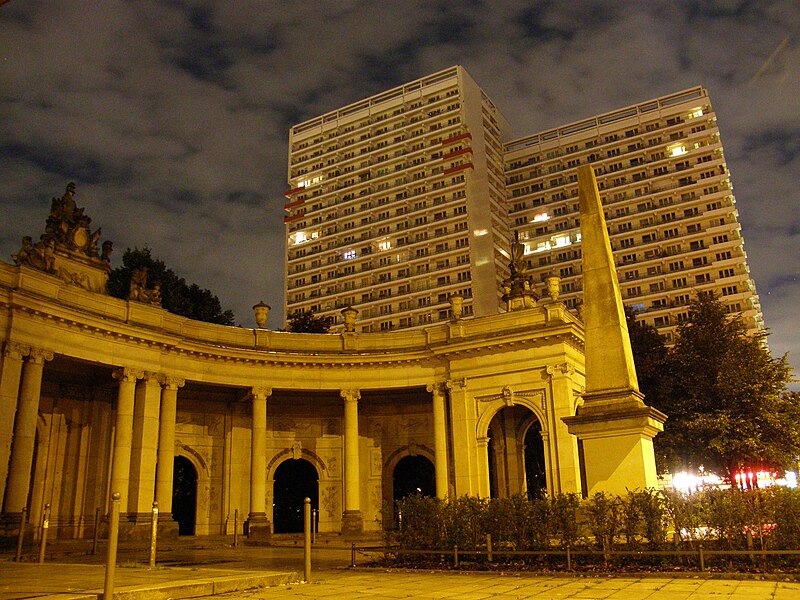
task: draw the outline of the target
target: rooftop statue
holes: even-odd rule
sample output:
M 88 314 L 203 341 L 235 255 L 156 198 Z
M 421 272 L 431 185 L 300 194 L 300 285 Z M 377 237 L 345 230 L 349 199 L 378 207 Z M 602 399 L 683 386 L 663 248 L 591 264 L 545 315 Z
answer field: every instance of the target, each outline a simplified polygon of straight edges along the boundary
M 515 232 L 514 239 L 511 245 L 509 269 L 510 269 L 510 277 L 503 282 L 503 294 L 502 298 L 507 304 L 508 310 L 511 311 L 535 306 L 538 296 L 533 289 L 530 277 L 526 275 L 525 252 L 525 246 L 519 240 L 518 232 Z
M 75 199 L 76 185 L 71 181 L 67 186 L 62 197 L 52 199 L 50 213 L 46 220 L 45 231 L 35 244 L 31 236 L 23 237 L 21 248 L 12 258 L 17 265 L 22 265 L 55 275 L 68 282 L 92 291 L 105 292 L 107 277 L 111 269 L 110 258 L 113 246 L 109 240 L 102 243 L 102 255 L 98 250 L 98 244 L 102 233 L 101 228 L 90 230 L 91 218 L 85 214 L 84 208 L 77 206 Z

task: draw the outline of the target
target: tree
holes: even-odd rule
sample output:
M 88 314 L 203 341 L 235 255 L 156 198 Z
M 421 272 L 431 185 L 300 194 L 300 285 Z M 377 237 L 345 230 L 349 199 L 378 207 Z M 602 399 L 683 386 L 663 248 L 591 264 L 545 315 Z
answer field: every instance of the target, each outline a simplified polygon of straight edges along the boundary
M 122 260 L 124 265 L 113 270 L 109 276 L 108 285 L 109 295 L 124 299 L 128 297 L 132 272 L 136 269 L 146 267 L 148 271 L 148 286 L 158 281 L 161 285 L 161 305 L 167 311 L 196 320 L 223 325 L 234 325 L 234 313 L 230 310 L 222 310 L 219 299 L 209 290 L 201 288 L 196 284 L 189 284 L 166 266 L 162 260 L 152 257 L 149 247 L 126 249 Z
M 629 335 L 640 391 L 644 394 L 646 403 L 657 408 L 663 403 L 661 396 L 667 392 L 669 379 L 666 372 L 668 352 L 663 339 L 656 328 L 645 321 L 636 319 L 636 312 L 626 306 L 625 311 Z
M 731 479 L 742 468 L 762 467 L 781 471 L 795 464 L 800 453 L 800 404 L 797 394 L 786 393 L 786 385 L 791 379 L 791 371 L 785 356 L 773 360 L 762 336 L 749 336 L 740 316 L 730 317 L 719 300 L 708 294 L 700 297 L 691 305 L 687 322 L 679 326 L 676 343 L 669 352 L 665 366 L 670 378 L 667 393 L 660 393 L 654 406 L 669 416 L 664 432 L 655 438 L 656 448 L 673 468 L 680 466 L 703 467 Z
M 295 333 L 328 333 L 329 329 L 333 323 L 333 318 L 329 316 L 322 317 L 316 315 L 310 310 L 298 310 L 289 315 L 288 324 L 288 331 Z

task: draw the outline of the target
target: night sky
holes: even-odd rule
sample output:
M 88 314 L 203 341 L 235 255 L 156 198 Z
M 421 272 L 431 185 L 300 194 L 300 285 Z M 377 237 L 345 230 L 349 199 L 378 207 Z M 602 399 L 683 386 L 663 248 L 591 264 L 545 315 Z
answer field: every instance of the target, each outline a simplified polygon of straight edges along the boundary
M 800 1 L 782 1 L 476 1 L 164 1 L 0 0 L 0 201 L 4 217 L 0 237 L 0 256 L 9 263 L 23 235 L 41 235 L 52 196 L 61 196 L 68 181 L 77 182 L 77 202 L 115 244 L 114 267 L 127 247 L 146 245 L 180 275 L 211 289 L 244 327 L 254 326 L 251 306 L 262 299 L 273 306 L 268 327 L 282 326 L 283 208 L 286 185 L 288 128 L 293 124 L 455 64 L 463 65 L 494 101 L 520 137 L 701 84 L 708 89 L 718 118 L 751 270 L 762 304 L 774 356 L 788 352 L 796 372 L 800 367 L 800 180 Z

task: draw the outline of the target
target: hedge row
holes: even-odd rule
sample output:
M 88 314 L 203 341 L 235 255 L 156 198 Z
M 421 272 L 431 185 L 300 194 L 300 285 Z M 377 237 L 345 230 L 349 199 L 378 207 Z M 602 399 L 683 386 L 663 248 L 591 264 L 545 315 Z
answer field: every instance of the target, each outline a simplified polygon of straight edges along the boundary
M 466 551 L 482 549 L 490 533 L 495 549 L 542 550 L 568 547 L 607 550 L 664 550 L 679 547 L 695 549 L 700 541 L 704 547 L 729 550 L 763 549 L 770 550 L 800 550 L 800 490 L 771 487 L 753 491 L 723 490 L 704 491 L 688 495 L 672 491 L 639 490 L 620 496 L 598 493 L 584 500 L 575 494 L 562 494 L 534 499 L 518 496 L 502 499 L 480 499 L 467 496 L 448 500 L 419 496 L 409 496 L 397 503 L 402 515 L 402 527 L 392 534 L 400 549 L 431 550 L 458 548 Z

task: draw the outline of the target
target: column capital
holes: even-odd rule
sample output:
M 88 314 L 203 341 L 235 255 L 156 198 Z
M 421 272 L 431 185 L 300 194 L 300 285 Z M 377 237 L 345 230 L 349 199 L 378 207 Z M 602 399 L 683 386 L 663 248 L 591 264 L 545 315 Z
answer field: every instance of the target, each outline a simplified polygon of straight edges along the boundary
M 450 379 L 445 382 L 447 389 L 454 390 L 462 391 L 466 389 L 466 378 L 457 378 L 453 379 Z
M 435 396 L 443 396 L 445 392 L 447 386 L 445 382 L 436 382 L 431 384 L 427 384 L 426 389 L 427 392 L 431 393 Z
M 251 394 L 250 394 L 253 399 L 265 400 L 272 395 L 273 391 L 272 387 L 262 386 L 255 386 L 251 388 Z
M 356 402 L 361 399 L 360 390 L 356 389 L 349 389 L 345 390 L 340 390 L 340 396 L 347 402 Z
M 546 372 L 550 377 L 561 375 L 572 376 L 575 372 L 575 367 L 568 363 L 560 363 L 556 364 L 546 365 Z
M 126 367 L 115 370 L 111 376 L 121 382 L 128 382 L 135 383 L 135 381 L 144 377 L 144 371 L 136 369 Z
M 55 354 L 51 351 L 42 349 L 34 348 L 30 348 L 28 356 L 28 361 L 37 364 L 43 364 L 44 362 L 53 360 Z
M 6 341 L 3 346 L 3 355 L 15 358 L 19 360 L 29 355 L 31 350 L 30 346 L 25 345 L 14 341 Z
M 175 376 L 160 374 L 159 377 L 159 381 L 164 388 L 164 389 L 176 391 L 185 385 L 185 378 Z

